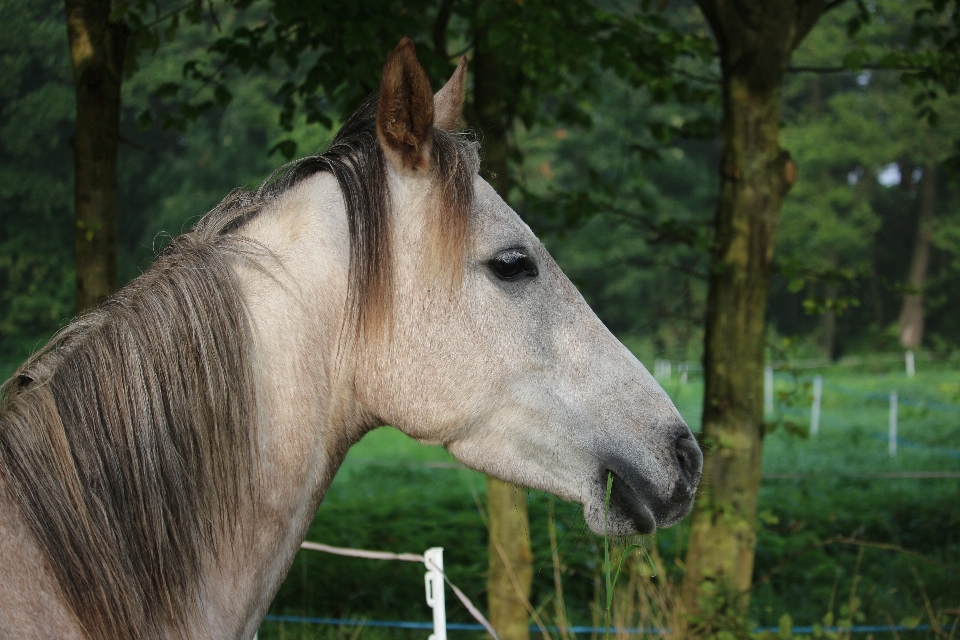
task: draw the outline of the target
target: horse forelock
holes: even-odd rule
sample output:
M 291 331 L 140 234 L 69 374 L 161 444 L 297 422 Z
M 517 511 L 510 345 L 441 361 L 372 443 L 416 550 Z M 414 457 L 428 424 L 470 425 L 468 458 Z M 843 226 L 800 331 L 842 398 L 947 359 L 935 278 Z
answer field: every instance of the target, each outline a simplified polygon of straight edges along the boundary
M 379 334 L 391 321 L 394 248 L 391 244 L 393 215 L 388 179 L 388 161 L 376 136 L 377 96 L 375 92 L 347 119 L 328 148 L 320 154 L 303 158 L 282 167 L 256 191 L 257 197 L 264 201 L 275 198 L 316 173 L 329 172 L 336 178 L 345 204 L 350 238 L 350 271 L 348 287 L 348 318 L 354 322 L 357 336 Z M 456 287 L 460 282 L 469 237 L 473 196 L 473 180 L 479 166 L 478 146 L 470 136 L 434 129 L 431 151 L 434 200 L 432 210 L 423 211 L 432 246 L 422 247 L 431 274 L 438 277 L 449 287 Z

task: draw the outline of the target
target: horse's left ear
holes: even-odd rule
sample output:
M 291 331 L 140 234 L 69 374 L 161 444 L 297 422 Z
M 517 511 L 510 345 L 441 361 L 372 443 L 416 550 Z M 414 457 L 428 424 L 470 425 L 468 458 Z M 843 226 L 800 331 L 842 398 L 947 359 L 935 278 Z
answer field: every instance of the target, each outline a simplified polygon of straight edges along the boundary
M 427 75 L 417 59 L 413 42 L 405 37 L 391 54 L 385 64 L 381 81 L 376 124 L 378 138 L 388 155 L 394 155 L 405 168 L 417 170 L 429 167 L 434 119 L 434 98 Z
M 451 77 L 444 86 L 434 95 L 435 121 L 436 128 L 448 131 L 456 131 L 459 127 L 459 123 L 462 113 L 466 91 L 467 65 L 467 56 L 462 56 L 456 69 Z

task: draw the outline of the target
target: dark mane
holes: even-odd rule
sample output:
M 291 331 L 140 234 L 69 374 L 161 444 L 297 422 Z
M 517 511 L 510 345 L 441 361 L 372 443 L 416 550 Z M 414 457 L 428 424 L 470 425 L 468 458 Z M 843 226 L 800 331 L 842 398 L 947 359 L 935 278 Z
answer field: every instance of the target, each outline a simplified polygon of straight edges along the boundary
M 96 309 L 77 318 L 31 358 L 0 389 L 0 473 L 50 565 L 70 607 L 91 638 L 159 638 L 166 627 L 185 635 L 184 622 L 198 612 L 203 563 L 215 560 L 243 526 L 238 515 L 255 503 L 261 474 L 256 451 L 257 413 L 247 313 L 231 263 L 262 252 L 237 232 L 268 203 L 310 176 L 327 170 L 337 178 L 346 204 L 350 234 L 350 316 L 356 319 L 358 330 L 383 322 L 391 304 L 390 198 L 386 180 L 386 162 L 375 134 L 376 96 L 349 118 L 326 152 L 286 165 L 254 192 L 236 191 L 162 252 L 152 268 Z M 477 158 L 474 144 L 437 129 L 432 150 L 438 201 L 435 255 L 444 254 L 447 264 L 462 265 Z

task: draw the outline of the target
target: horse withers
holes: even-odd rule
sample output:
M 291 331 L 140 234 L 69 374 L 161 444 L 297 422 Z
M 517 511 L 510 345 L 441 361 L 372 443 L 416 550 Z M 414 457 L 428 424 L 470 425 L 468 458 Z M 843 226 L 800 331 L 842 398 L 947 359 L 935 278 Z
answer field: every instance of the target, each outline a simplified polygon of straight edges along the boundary
M 379 92 L 352 114 L 326 152 L 291 163 L 253 192 L 237 191 L 163 251 L 151 269 L 94 310 L 79 317 L 22 366 L 3 387 L 0 426 L 0 638 L 252 638 L 347 450 L 371 429 L 390 423 L 423 443 L 443 445 L 466 466 L 582 504 L 588 526 L 598 534 L 629 535 L 675 524 L 690 510 L 701 471 L 701 451 L 671 401 L 635 357 L 605 328 L 528 228 L 479 175 L 476 143 L 456 132 L 465 95 L 465 61 L 435 96 L 408 39 L 386 61 Z

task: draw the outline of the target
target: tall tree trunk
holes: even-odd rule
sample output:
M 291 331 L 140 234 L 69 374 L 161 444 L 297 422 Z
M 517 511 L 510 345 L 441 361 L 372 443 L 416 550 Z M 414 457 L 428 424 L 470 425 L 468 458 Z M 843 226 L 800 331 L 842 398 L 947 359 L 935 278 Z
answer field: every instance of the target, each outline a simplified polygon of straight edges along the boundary
M 899 336 L 902 346 L 909 349 L 919 349 L 922 343 L 924 328 L 923 292 L 926 283 L 930 259 L 932 239 L 932 224 L 936 214 L 938 181 L 936 164 L 928 164 L 924 168 L 921 180 L 920 215 L 919 224 L 907 280 L 909 290 L 903 301 L 899 321 Z
M 796 178 L 796 167 L 779 145 L 780 100 L 784 70 L 792 52 L 823 12 L 825 2 L 792 0 L 699 0 L 698 4 L 710 24 L 720 49 L 723 100 L 721 176 L 706 314 L 704 365 L 705 387 L 702 437 L 706 450 L 699 500 L 693 518 L 683 591 L 688 610 L 707 614 L 725 602 L 744 608 L 753 570 L 756 537 L 754 524 L 759 486 L 763 423 L 763 375 L 765 343 L 765 310 L 781 202 Z
M 117 158 L 121 97 L 120 93 L 128 30 L 125 24 L 110 22 L 111 0 L 65 0 L 69 42 L 76 92 L 77 122 L 73 142 L 75 165 L 75 210 L 76 288 L 77 310 L 81 311 L 97 304 L 117 288 L 117 224 L 116 220 Z
M 528 608 L 532 578 L 532 555 L 529 536 L 529 521 L 525 491 L 521 488 L 488 476 L 487 481 L 487 511 L 489 518 L 489 542 L 488 601 L 490 622 L 502 640 L 529 640 L 529 619 Z M 503 198 L 507 199 L 511 185 L 509 173 L 506 111 L 502 93 L 502 68 L 495 56 L 485 48 L 484 32 L 476 33 L 474 57 L 472 63 L 474 74 L 474 90 L 473 103 L 467 114 L 470 124 L 480 135 L 484 150 L 481 174 Z

